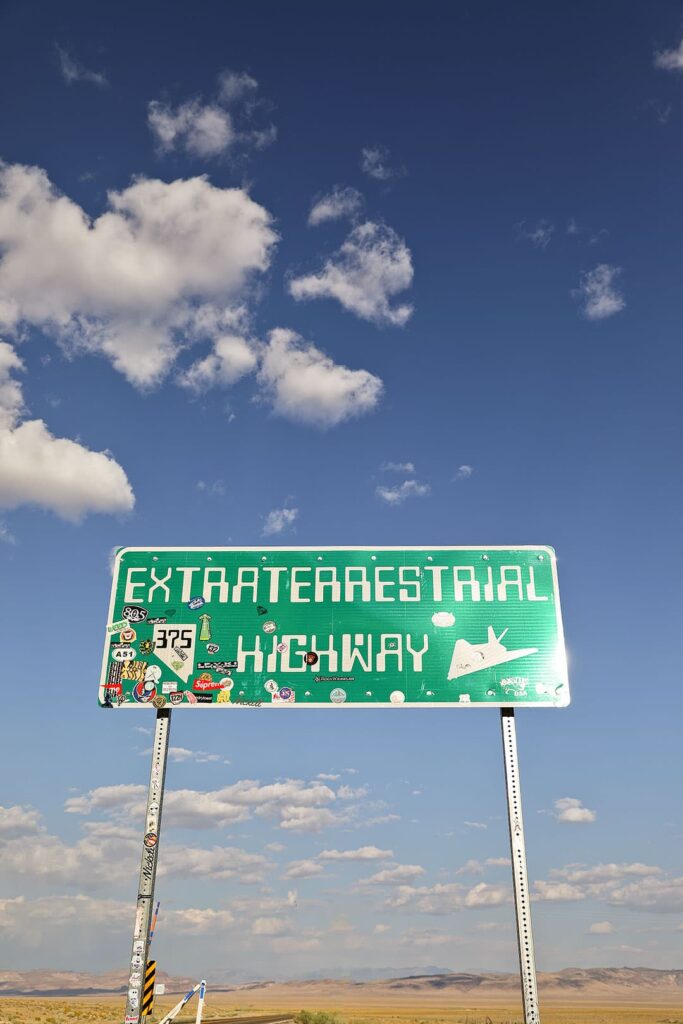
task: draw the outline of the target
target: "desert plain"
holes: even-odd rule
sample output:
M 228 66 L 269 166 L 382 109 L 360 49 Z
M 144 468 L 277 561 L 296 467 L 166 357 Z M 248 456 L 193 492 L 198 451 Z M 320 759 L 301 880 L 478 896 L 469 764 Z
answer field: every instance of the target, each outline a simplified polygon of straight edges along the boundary
M 511 975 L 452 975 L 399 978 L 370 982 L 339 980 L 253 983 L 207 992 L 203 1021 L 279 1013 L 290 1019 L 303 1010 L 334 1015 L 335 1024 L 523 1024 L 523 1010 L 517 981 Z M 612 969 L 605 971 L 567 971 L 539 977 L 541 1024 L 683 1024 L 683 972 Z M 124 1000 L 121 992 L 93 995 L 62 992 L 58 995 L 0 995 L 0 1024 L 123 1024 Z M 171 983 L 169 995 L 157 996 L 150 1024 L 157 1024 L 168 1010 L 177 1003 L 182 986 Z M 188 1005 L 175 1024 L 189 1024 L 195 1020 L 195 1001 Z

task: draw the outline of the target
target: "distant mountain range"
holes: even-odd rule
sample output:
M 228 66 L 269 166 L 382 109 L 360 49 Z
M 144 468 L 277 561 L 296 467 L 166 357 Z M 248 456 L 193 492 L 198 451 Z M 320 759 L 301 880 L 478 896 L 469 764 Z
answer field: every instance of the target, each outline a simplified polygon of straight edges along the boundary
M 516 997 L 521 983 L 517 974 L 494 972 L 456 972 L 446 968 L 398 968 L 389 967 L 325 972 L 317 971 L 304 980 L 247 980 L 243 975 L 231 981 L 219 974 L 208 977 L 209 989 L 214 992 L 248 992 L 253 996 L 261 992 L 271 1001 L 279 998 L 290 1001 L 295 992 L 311 1000 L 333 996 L 338 999 L 396 1002 L 400 999 L 416 1000 L 443 995 L 496 999 Z M 565 1001 L 580 999 L 599 1001 L 683 1000 L 683 970 L 663 970 L 651 968 L 568 968 L 558 972 L 538 974 L 540 992 L 548 998 Z M 116 995 L 125 992 L 127 977 L 123 971 L 100 974 L 50 970 L 0 971 L 0 996 L 39 996 Z M 156 980 L 165 984 L 167 993 L 186 992 L 197 979 L 169 975 L 160 970 Z

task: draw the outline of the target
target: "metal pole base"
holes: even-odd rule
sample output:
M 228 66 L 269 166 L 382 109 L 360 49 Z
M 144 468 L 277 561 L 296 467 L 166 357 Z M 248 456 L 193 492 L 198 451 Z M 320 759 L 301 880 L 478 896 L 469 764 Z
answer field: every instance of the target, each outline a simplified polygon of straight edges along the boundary
M 147 803 L 136 912 L 124 1024 L 139 1024 L 142 1012 L 144 981 L 148 958 L 160 829 L 170 728 L 170 710 L 164 709 L 157 711 Z
M 531 913 L 522 812 L 521 787 L 518 763 L 514 712 L 514 708 L 502 708 L 501 721 L 513 880 L 518 944 L 525 1024 L 540 1024 L 535 961 L 531 919 Z

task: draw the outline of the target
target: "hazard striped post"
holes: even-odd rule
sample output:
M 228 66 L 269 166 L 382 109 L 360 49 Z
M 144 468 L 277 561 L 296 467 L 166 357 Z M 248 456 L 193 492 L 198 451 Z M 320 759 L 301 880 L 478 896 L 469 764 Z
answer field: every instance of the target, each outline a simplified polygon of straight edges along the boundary
M 155 980 L 156 972 L 156 960 L 150 960 L 147 964 L 145 972 L 142 1002 L 141 1013 L 142 1016 L 151 1015 L 153 1009 Z
M 206 981 L 201 979 L 200 986 L 196 1019 L 196 1024 L 201 1024 L 204 1005 L 206 986 Z

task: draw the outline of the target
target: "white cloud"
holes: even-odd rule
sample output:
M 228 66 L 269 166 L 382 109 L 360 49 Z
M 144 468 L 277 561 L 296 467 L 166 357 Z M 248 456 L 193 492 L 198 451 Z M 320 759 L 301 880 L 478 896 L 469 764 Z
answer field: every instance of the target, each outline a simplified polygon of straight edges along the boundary
M 249 95 L 253 95 L 258 89 L 258 82 L 246 72 L 236 72 L 226 69 L 218 75 L 218 92 L 220 100 L 225 104 L 229 105 Z
M 284 919 L 273 917 L 264 917 L 260 918 L 256 918 L 252 923 L 251 933 L 258 936 L 271 937 L 280 936 L 286 934 L 290 931 L 291 927 Z
M 326 781 L 336 781 L 340 778 L 340 774 L 327 773 L 321 772 L 317 774 L 317 778 Z
M 139 178 L 122 191 L 108 193 L 108 209 L 93 221 L 75 202 L 57 192 L 43 170 L 35 167 L 0 164 L 0 327 L 17 331 L 25 323 L 46 329 L 72 351 L 100 352 L 136 386 L 156 385 L 168 371 L 180 347 L 200 337 L 218 338 L 225 333 L 224 323 L 235 319 L 224 313 L 252 275 L 267 268 L 276 238 L 268 212 L 240 189 L 215 187 L 204 177 L 168 182 Z
M 554 800 L 555 817 L 558 822 L 565 823 L 591 823 L 595 821 L 598 813 L 583 806 L 582 801 L 576 798 L 566 797 Z
M 316 226 L 324 222 L 346 217 L 353 218 L 361 209 L 363 202 L 363 198 L 360 192 L 351 187 L 335 186 L 331 192 L 318 198 L 312 205 L 308 219 L 308 225 Z
M 391 300 L 411 285 L 413 277 L 411 251 L 394 230 L 383 224 L 368 221 L 355 227 L 337 252 L 325 261 L 323 268 L 318 274 L 311 274 L 292 279 L 289 283 L 289 291 L 297 301 L 319 298 L 335 298 L 344 308 L 362 318 L 379 324 L 404 325 L 414 310 L 410 304 L 392 305 Z
M 683 72 L 683 38 L 678 46 L 674 49 L 658 52 L 655 54 L 654 63 L 655 68 L 678 72 Z
M 369 877 L 360 880 L 359 884 L 363 886 L 385 886 L 402 885 L 413 880 L 421 875 L 425 873 L 425 869 L 418 865 L 395 865 L 397 866 L 380 871 Z
M 318 859 L 322 861 L 356 861 L 363 862 L 389 859 L 393 857 L 393 851 L 380 849 L 375 846 L 370 845 L 354 849 L 341 851 L 334 849 L 324 850 L 318 855 Z
M 361 152 L 361 167 L 362 171 L 375 180 L 386 181 L 404 172 L 391 168 L 389 163 L 390 157 L 390 153 L 388 149 L 380 145 L 364 147 Z
M 30 807 L 16 805 L 6 807 L 0 806 L 0 839 L 12 839 L 30 835 L 34 835 L 40 831 L 40 816 L 38 811 Z
M 281 533 L 293 525 L 297 518 L 299 513 L 298 508 L 288 508 L 272 509 L 266 516 L 262 532 L 264 536 L 276 535 Z
M 180 762 L 193 761 L 197 763 L 203 763 L 218 762 L 224 760 L 221 754 L 212 754 L 205 751 L 194 751 L 185 747 L 170 746 L 168 752 L 170 760 L 174 762 Z M 148 754 L 152 751 L 145 751 L 144 754 Z
M 555 229 L 554 225 L 544 220 L 540 220 L 537 224 L 528 228 L 525 221 L 517 225 L 518 237 L 530 242 L 534 247 L 545 249 L 549 244 Z
M 209 849 L 181 846 L 173 846 L 165 845 L 163 857 L 159 861 L 159 875 L 202 878 L 225 879 L 238 878 L 241 884 L 259 884 L 263 882 L 268 864 L 265 857 L 259 854 L 252 854 L 238 848 L 215 846 Z
M 454 479 L 457 481 L 462 480 L 469 479 L 472 475 L 474 471 L 472 466 L 465 464 L 459 466 Z
M 574 864 L 558 869 L 553 869 L 550 873 L 553 877 L 562 878 L 572 883 L 593 886 L 608 883 L 620 882 L 631 877 L 645 878 L 662 875 L 661 867 L 634 862 L 636 863 L 604 863 L 590 867 L 580 864 Z
M 394 487 L 378 486 L 375 491 L 379 498 L 388 504 L 395 506 L 401 504 L 410 497 L 423 497 L 429 494 L 431 490 L 430 485 L 426 484 L 422 484 L 415 480 L 409 479 Z
M 218 77 L 217 93 L 214 99 L 204 103 L 201 97 L 188 100 L 176 106 L 157 100 L 148 103 L 148 125 L 162 154 L 178 148 L 195 157 L 208 158 L 221 156 L 239 145 L 260 149 L 274 141 L 277 134 L 273 125 L 255 130 L 252 123 L 254 113 L 260 104 L 256 99 L 258 84 L 249 74 L 225 70 Z M 244 122 L 240 128 L 237 122 Z
M 593 922 L 588 929 L 586 934 L 598 935 L 607 934 L 611 934 L 615 932 L 615 927 L 611 922 L 607 921 Z
M 382 380 L 365 370 L 353 370 L 336 363 L 313 345 L 305 343 L 295 332 L 280 328 L 270 331 L 268 344 L 263 349 L 258 379 L 275 413 L 291 419 L 321 427 L 331 427 L 347 419 L 368 412 L 378 404 L 383 389 Z
M 383 472 L 393 472 L 405 474 L 415 474 L 415 464 L 411 462 L 400 463 L 392 462 L 385 462 L 381 464 L 380 469 Z
M 195 99 L 174 108 L 159 101 L 151 101 L 148 106 L 148 124 L 162 152 L 168 152 L 178 147 L 197 157 L 211 157 L 223 153 L 233 143 L 235 136 L 232 120 L 229 112 L 214 104 L 203 104 Z
M 165 796 L 164 811 L 164 825 L 188 828 L 219 828 L 250 819 L 253 815 L 274 819 L 281 828 L 292 831 L 316 831 L 341 822 L 343 817 L 328 807 L 336 801 L 336 794 L 331 788 L 318 781 L 289 780 L 263 785 L 257 781 L 245 779 L 214 791 L 200 791 L 188 789 L 169 790 Z M 83 795 L 68 798 L 65 803 L 65 812 L 86 815 L 98 810 L 134 818 L 144 813 L 146 788 L 142 786 L 122 784 L 96 788 Z
M 463 824 L 467 828 L 479 830 L 483 830 L 488 828 L 488 825 L 485 823 L 474 821 L 464 821 Z
M 290 879 L 295 879 L 312 877 L 320 875 L 324 872 L 324 867 L 314 860 L 306 859 L 291 862 L 286 871 L 284 877 Z
M 180 383 L 198 393 L 203 392 L 215 386 L 230 386 L 257 368 L 258 359 L 254 347 L 243 337 L 236 335 L 223 335 L 215 340 L 212 353 L 194 362 L 179 378 Z
M 96 72 L 86 68 L 78 62 L 66 51 L 57 45 L 56 49 L 60 71 L 65 82 L 70 85 L 76 82 L 86 82 L 96 85 L 101 88 L 107 87 L 109 83 L 105 75 L 101 72 Z
M 613 315 L 624 309 L 626 304 L 624 299 L 615 286 L 615 282 L 621 272 L 621 268 L 605 264 L 600 264 L 592 270 L 583 274 L 578 289 L 574 289 L 573 296 L 582 303 L 582 313 L 588 320 L 601 320 Z
M 414 887 L 410 885 L 400 885 L 385 903 L 387 907 L 395 909 L 406 909 L 411 912 L 438 915 L 448 914 L 464 909 L 477 909 L 498 906 L 511 901 L 511 887 L 479 883 L 470 889 L 458 883 L 438 883 L 433 886 Z
M 74 441 L 53 437 L 43 420 L 18 421 L 24 407 L 21 385 L 11 376 L 12 371 L 23 369 L 23 364 L 10 345 L 0 341 L 0 507 L 15 508 L 27 504 L 49 509 L 67 520 L 78 522 L 88 513 L 125 513 L 133 508 L 135 499 L 125 472 L 109 453 L 93 451 Z

